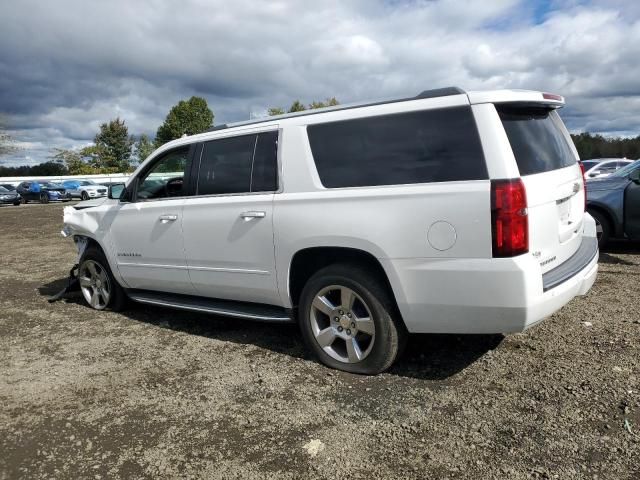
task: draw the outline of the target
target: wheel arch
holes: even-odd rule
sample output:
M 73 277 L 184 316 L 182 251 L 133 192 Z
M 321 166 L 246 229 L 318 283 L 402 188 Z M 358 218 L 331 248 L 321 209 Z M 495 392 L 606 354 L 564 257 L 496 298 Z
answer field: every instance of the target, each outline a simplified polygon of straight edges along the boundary
M 599 203 L 591 203 L 591 202 L 587 204 L 587 212 L 596 212 L 604 216 L 604 218 L 608 221 L 611 228 L 611 233 L 616 237 L 620 235 L 622 228 L 616 220 L 616 216 L 612 210 L 607 206 L 603 204 Z
M 124 288 L 128 288 L 126 283 L 120 274 L 117 263 L 111 258 L 109 254 L 109 250 L 97 239 L 95 237 L 85 233 L 73 234 L 74 242 L 76 238 L 83 238 L 87 240 L 87 248 L 94 246 L 101 250 L 107 260 L 110 268 L 113 275 L 116 279 L 119 284 Z
M 299 249 L 291 258 L 287 278 L 287 293 L 293 308 L 297 308 L 302 290 L 311 276 L 320 269 L 336 263 L 350 263 L 369 268 L 382 280 L 392 297 L 398 318 L 404 324 L 393 285 L 389 275 L 379 260 L 369 252 L 358 248 L 337 246 L 316 246 Z

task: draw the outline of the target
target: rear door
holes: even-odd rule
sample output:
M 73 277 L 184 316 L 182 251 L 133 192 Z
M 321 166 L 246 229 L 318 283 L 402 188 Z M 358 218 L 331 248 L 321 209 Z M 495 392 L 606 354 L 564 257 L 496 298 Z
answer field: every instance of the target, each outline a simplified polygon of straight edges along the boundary
M 273 228 L 273 206 L 274 192 L 278 189 L 277 166 L 278 130 L 217 139 L 203 143 L 194 163 L 194 178 L 191 186 L 196 195 L 187 199 L 184 206 L 183 225 L 186 257 L 190 276 L 197 294 L 206 297 L 273 304 L 280 303 L 276 279 Z
M 522 179 L 525 185 L 528 205 L 529 227 L 529 251 L 539 260 L 543 273 L 558 266 L 574 254 L 582 242 L 582 231 L 584 215 L 584 193 L 583 181 L 577 154 L 572 146 L 568 133 L 556 111 L 545 106 L 523 106 L 516 104 L 503 104 L 496 107 L 509 141 Z

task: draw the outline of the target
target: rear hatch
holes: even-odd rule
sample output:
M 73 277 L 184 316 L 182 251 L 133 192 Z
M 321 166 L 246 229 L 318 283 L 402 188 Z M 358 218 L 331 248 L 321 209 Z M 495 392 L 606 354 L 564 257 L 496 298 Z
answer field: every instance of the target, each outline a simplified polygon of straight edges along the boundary
M 582 239 L 582 231 L 584 215 L 584 190 L 582 174 L 574 150 L 570 144 L 571 140 L 560 118 L 555 110 L 545 105 L 495 104 L 511 146 L 527 195 L 529 226 L 529 250 L 539 262 L 544 273 L 560 265 L 572 256 L 579 249 Z

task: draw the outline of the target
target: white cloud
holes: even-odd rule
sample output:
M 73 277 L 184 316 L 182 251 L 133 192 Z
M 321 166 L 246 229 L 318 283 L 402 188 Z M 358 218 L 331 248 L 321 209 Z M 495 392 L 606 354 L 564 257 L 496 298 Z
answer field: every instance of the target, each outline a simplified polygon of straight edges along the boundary
M 114 0 L 110 2 L 63 1 L 52 4 L 30 0 L 0 3 L 0 111 L 8 113 L 16 138 L 28 145 L 15 160 L 23 162 L 26 154 L 36 163 L 43 160 L 49 147 L 87 144 L 95 134 L 99 124 L 117 116 L 124 118 L 133 134 L 154 133 L 173 103 L 195 94 L 207 97 L 219 123 L 243 119 L 276 105 L 285 106 L 298 97 L 304 102 L 334 96 L 344 102 L 416 94 L 424 89 L 453 85 L 467 89 L 528 88 L 559 92 L 567 97 L 568 106 L 562 114 L 571 129 L 630 134 L 640 133 L 640 65 L 640 4 L 631 0 L 550 2 L 547 10 L 540 12 L 536 4 L 522 0 L 483 1 L 477 0 L 330 0 L 325 2 L 237 0 L 233 2 L 193 0 L 182 2 L 179 8 L 168 2 Z

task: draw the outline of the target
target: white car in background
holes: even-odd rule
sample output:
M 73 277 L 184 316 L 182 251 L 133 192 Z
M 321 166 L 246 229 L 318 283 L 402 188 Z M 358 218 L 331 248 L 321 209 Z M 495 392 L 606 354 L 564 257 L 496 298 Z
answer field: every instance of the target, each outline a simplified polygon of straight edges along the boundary
M 633 162 L 634 161 L 625 158 L 619 159 L 615 158 L 609 159 L 604 159 L 594 159 L 582 161 L 585 171 L 584 176 L 585 180 L 606 177 L 623 167 Z
M 67 195 L 70 198 L 80 198 L 83 200 L 88 200 L 92 198 L 105 197 L 107 196 L 108 187 L 106 186 L 97 184 L 91 180 L 68 180 L 63 183 L 66 189 Z

